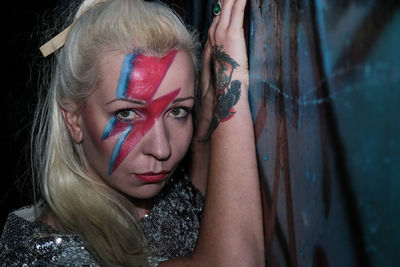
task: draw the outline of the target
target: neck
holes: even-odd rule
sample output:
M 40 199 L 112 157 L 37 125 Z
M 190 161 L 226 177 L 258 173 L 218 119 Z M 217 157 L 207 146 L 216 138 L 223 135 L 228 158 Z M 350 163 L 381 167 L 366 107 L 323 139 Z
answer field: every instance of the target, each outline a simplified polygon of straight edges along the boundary
M 151 198 L 149 199 L 130 199 L 133 204 L 135 205 L 136 209 L 136 211 L 140 219 L 144 217 L 145 215 L 149 213 L 153 205 L 153 199 Z
M 65 230 L 61 223 L 58 220 L 52 211 L 47 207 L 45 209 L 39 217 L 38 220 L 48 225 L 55 230 L 60 232 L 64 232 Z

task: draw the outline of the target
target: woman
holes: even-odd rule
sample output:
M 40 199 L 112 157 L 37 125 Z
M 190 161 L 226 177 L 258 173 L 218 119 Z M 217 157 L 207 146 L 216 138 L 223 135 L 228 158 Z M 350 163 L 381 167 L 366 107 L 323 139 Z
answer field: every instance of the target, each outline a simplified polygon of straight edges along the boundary
M 209 30 L 209 39 L 204 49 L 199 99 L 201 104 L 193 137 L 192 116 L 195 101 L 196 59 L 197 42 L 171 10 L 161 4 L 136 0 L 87 0 L 80 7 L 60 49 L 55 52 L 55 62 L 48 95 L 37 116 L 38 124 L 35 140 L 36 164 L 43 203 L 32 209 L 23 209 L 11 214 L 2 235 L 0 260 L 7 265 L 96 265 L 223 266 L 263 266 L 262 220 L 257 169 L 250 111 L 247 101 L 249 82 L 243 30 L 244 0 L 226 0 L 215 7 L 216 15 Z M 188 178 L 180 163 L 191 145 L 192 157 Z M 202 194 L 206 194 L 204 209 Z M 37 213 L 29 217 L 31 210 Z

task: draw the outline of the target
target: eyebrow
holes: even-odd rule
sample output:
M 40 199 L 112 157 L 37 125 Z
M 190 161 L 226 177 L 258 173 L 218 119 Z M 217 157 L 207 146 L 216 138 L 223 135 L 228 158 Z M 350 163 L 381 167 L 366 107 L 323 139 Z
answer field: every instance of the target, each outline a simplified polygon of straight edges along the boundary
M 174 99 L 172 102 L 173 103 L 181 102 L 192 99 L 194 100 L 194 97 L 193 96 L 189 96 L 187 97 L 183 97 Z
M 125 101 L 136 104 L 142 105 L 146 105 L 146 102 L 142 100 L 133 99 L 129 98 L 116 98 L 106 103 L 106 105 L 108 105 L 114 102 L 119 101 Z M 192 99 L 194 100 L 194 98 L 193 96 L 190 96 L 186 97 L 177 98 L 171 102 L 174 103 L 181 102 Z
M 106 105 L 108 105 L 114 102 L 119 101 L 124 101 L 136 104 L 142 105 L 146 105 L 146 102 L 142 100 L 133 99 L 129 98 L 117 98 L 115 99 L 114 99 L 106 103 Z

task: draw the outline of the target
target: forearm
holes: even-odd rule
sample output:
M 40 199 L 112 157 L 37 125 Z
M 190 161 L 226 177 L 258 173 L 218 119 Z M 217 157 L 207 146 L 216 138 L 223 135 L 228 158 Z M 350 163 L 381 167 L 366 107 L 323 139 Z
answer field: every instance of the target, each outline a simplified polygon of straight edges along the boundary
M 207 49 L 212 49 L 213 61 L 213 82 L 214 96 L 213 107 L 207 110 L 213 111 L 213 117 L 211 125 L 212 133 L 210 137 L 210 154 L 206 199 L 198 240 L 194 253 L 191 257 L 178 259 L 165 263 L 175 266 L 259 266 L 265 265 L 264 256 L 263 223 L 259 180 L 253 126 L 248 99 L 249 73 L 247 67 L 247 61 L 246 48 L 243 31 L 243 19 L 246 0 L 224 0 L 221 16 L 215 17 L 209 31 L 209 45 Z
M 204 196 L 206 194 L 206 190 L 208 178 L 209 161 L 210 147 L 210 126 L 212 119 L 212 101 L 214 100 L 206 95 L 203 101 L 200 112 L 195 136 L 193 138 L 191 146 L 191 159 L 190 174 L 191 180 L 194 186 L 199 189 Z
M 247 101 L 248 96 L 243 87 L 241 98 L 235 107 L 236 114 L 229 120 L 218 125 L 211 138 L 211 145 L 209 175 L 205 212 L 202 220 L 201 233 L 199 237 L 198 249 L 208 254 L 214 253 L 213 258 L 223 265 L 240 266 L 261 266 L 264 260 L 262 218 L 259 182 L 253 128 L 249 106 Z
M 211 144 L 209 170 L 209 179 L 207 187 L 206 201 L 198 240 L 194 254 L 190 257 L 177 259 L 161 264 L 165 266 L 264 266 L 264 248 L 261 204 L 253 128 L 249 106 L 247 101 L 248 97 L 247 90 L 243 90 L 241 98 L 235 107 L 236 114 L 229 120 L 220 124 L 211 136 Z
M 213 116 L 214 94 L 214 88 L 211 79 L 211 66 L 212 68 L 211 59 L 211 47 L 209 42 L 207 42 L 204 49 L 202 63 L 203 61 L 202 72 L 201 70 L 200 92 L 198 100 L 197 118 L 195 124 L 195 133 L 192 141 L 191 150 L 192 161 L 190 175 L 193 184 L 205 195 L 206 191 L 208 177 L 209 160 L 210 146 L 210 127 Z
M 204 195 L 206 194 L 206 190 L 208 178 L 209 163 L 210 145 L 209 140 L 200 140 L 194 139 L 191 148 L 191 164 L 189 173 L 192 184 Z

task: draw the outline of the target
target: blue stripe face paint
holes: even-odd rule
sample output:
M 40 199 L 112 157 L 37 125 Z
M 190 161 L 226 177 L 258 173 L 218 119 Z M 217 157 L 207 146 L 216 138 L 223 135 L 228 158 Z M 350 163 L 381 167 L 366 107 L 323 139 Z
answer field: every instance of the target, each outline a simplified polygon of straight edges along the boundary
M 134 61 L 136 57 L 136 54 L 126 54 L 121 71 L 117 89 L 116 94 L 117 98 L 124 98 L 130 81 L 130 76 L 134 65 Z M 111 175 L 114 165 L 115 161 L 119 154 L 122 146 L 128 135 L 134 127 L 132 123 L 123 131 L 114 148 L 110 159 L 108 175 Z M 101 139 L 104 140 L 111 136 L 116 126 L 117 120 L 113 115 L 110 119 L 102 133 Z
M 109 170 L 108 175 L 111 175 L 114 165 L 114 163 L 120 152 L 121 148 L 125 141 L 128 135 L 132 130 L 134 128 L 133 124 L 129 126 L 128 126 L 121 134 L 117 142 L 114 147 L 109 164 Z
M 136 59 L 136 54 L 127 54 L 124 60 L 117 89 L 116 94 L 117 98 L 122 98 L 126 96 L 126 91 L 130 81 L 130 76 L 134 65 L 135 57 Z
M 115 117 L 111 117 L 111 118 L 105 128 L 102 134 L 101 139 L 103 140 L 107 138 L 112 135 L 112 131 L 114 130 L 116 122 L 116 118 Z
M 116 134 L 121 134 L 113 149 L 109 164 L 109 176 L 113 172 L 142 138 L 153 126 L 155 122 L 172 100 L 176 98 L 180 91 L 180 88 L 156 99 L 153 98 L 157 91 L 176 55 L 177 51 L 173 50 L 163 57 L 151 57 L 140 54 L 127 54 L 124 59 L 120 73 L 116 94 L 117 99 L 132 99 L 139 100 L 146 103 L 144 107 L 141 107 L 142 112 L 140 119 L 124 121 L 113 115 L 109 120 L 102 133 L 101 139 L 104 140 Z M 135 130 L 133 130 L 135 122 Z

